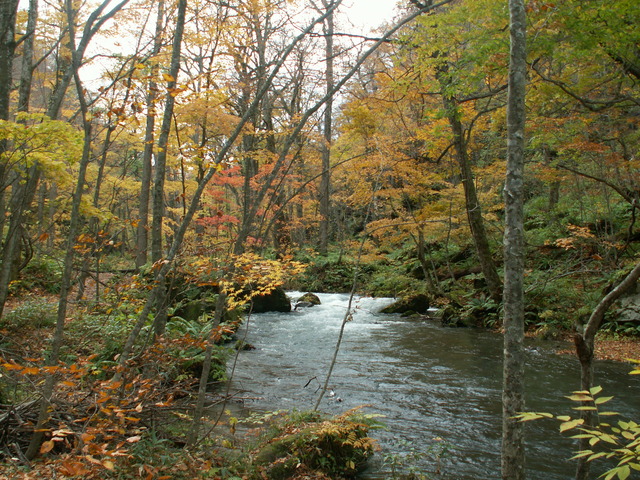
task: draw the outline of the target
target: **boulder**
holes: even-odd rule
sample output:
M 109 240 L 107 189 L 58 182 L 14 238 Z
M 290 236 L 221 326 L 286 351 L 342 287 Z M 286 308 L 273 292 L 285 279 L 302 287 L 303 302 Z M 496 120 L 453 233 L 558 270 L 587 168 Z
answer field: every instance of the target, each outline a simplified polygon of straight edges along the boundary
M 640 292 L 622 297 L 619 301 L 617 308 L 613 309 L 611 319 L 616 322 L 623 323 L 631 322 L 636 323 L 640 322 Z
M 291 302 L 283 288 L 277 286 L 274 290 L 267 294 L 263 295 L 259 295 L 253 298 L 253 306 L 252 311 L 253 313 L 276 312 L 291 312 Z
M 428 296 L 424 294 L 418 294 L 413 296 L 402 298 L 390 305 L 382 309 L 380 313 L 391 314 L 403 314 L 409 312 L 413 312 L 419 314 L 426 314 L 430 305 L 430 300 Z
M 441 324 L 446 327 L 460 328 L 461 327 L 467 327 L 469 326 L 461 315 L 460 309 L 455 307 L 456 306 L 448 305 L 438 312 L 438 316 L 440 317 Z
M 297 299 L 295 304 L 295 308 L 300 307 L 310 307 L 321 304 L 319 297 L 313 293 L 308 292 L 303 295 Z

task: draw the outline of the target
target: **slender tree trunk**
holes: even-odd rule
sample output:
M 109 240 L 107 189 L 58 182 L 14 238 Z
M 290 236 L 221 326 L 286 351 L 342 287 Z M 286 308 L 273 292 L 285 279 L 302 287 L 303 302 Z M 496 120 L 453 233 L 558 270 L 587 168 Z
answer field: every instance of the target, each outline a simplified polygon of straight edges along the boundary
M 8 229 L 4 241 L 2 255 L 2 264 L 0 270 L 0 315 L 1 317 L 8 295 L 8 290 L 9 284 L 16 276 L 18 272 L 19 260 L 21 254 L 20 247 L 20 241 L 21 237 L 24 233 L 23 227 L 24 217 L 24 213 L 31 205 L 35 196 L 40 175 L 39 168 L 35 165 L 27 169 L 25 176 L 24 181 L 16 180 L 13 185 L 10 203 L 10 216 Z
M 151 234 L 152 240 L 152 261 L 156 262 L 163 258 L 163 229 L 164 207 L 164 187 L 166 172 L 167 149 L 173 116 L 175 101 L 173 91 L 176 87 L 180 66 L 180 59 L 184 29 L 187 4 L 187 0 L 179 0 L 169 75 L 171 79 L 167 83 L 168 92 L 165 98 L 165 106 L 162 125 L 158 141 L 153 189 L 153 213 Z M 162 333 L 163 329 L 161 327 L 158 333 Z
M 621 296 L 631 291 L 635 288 L 640 277 L 640 264 L 637 264 L 629 274 L 624 278 L 622 282 L 604 297 L 593 311 L 585 326 L 579 326 L 573 340 L 576 347 L 576 353 L 580 362 L 581 370 L 581 390 L 590 390 L 593 386 L 593 363 L 595 347 L 595 336 L 603 321 L 606 312 Z M 589 477 L 590 463 L 584 457 L 578 459 L 575 480 L 585 480 Z M 593 425 L 593 412 L 588 410 L 580 412 L 586 428 Z M 579 439 L 578 450 L 585 450 L 590 448 L 588 439 Z
M 15 38 L 16 34 L 16 17 L 18 5 L 18 0 L 3 0 L 0 4 L 0 119 L 9 120 L 10 102 L 10 94 L 12 86 L 12 80 L 13 62 L 16 46 L 16 42 Z
M 145 142 L 142 163 L 141 182 L 139 200 L 139 219 L 136 232 L 136 267 L 139 268 L 148 262 L 147 252 L 148 246 L 148 221 L 152 166 L 152 160 L 154 148 L 156 108 L 158 86 L 154 79 L 158 69 L 155 62 L 152 66 L 147 95 L 147 112 L 145 132 Z M 164 0 L 159 0 L 157 7 L 157 16 L 153 51 L 151 56 L 154 57 L 159 53 L 162 46 L 162 38 L 164 15 Z
M 550 184 L 549 189 L 548 204 L 547 209 L 549 212 L 553 212 L 557 206 L 559 202 L 560 198 L 560 191 L 561 183 L 558 181 L 554 181 Z
M 53 249 L 55 243 L 56 231 L 55 227 L 56 227 L 55 219 L 56 211 L 57 211 L 56 206 L 58 191 L 58 186 L 54 183 L 49 186 L 49 196 L 48 215 L 47 220 L 48 224 L 47 231 L 47 246 L 49 249 Z
M 464 130 L 459 117 L 459 111 L 456 104 L 455 99 L 445 94 L 442 99 L 453 134 L 455 157 L 459 167 L 465 195 L 467 215 L 471 232 L 482 271 L 486 281 L 491 297 L 498 302 L 502 295 L 502 284 L 491 252 L 482 214 L 481 206 L 478 198 L 470 162 Z
M 423 229 L 419 226 L 417 238 L 412 234 L 412 236 L 417 249 L 417 257 L 422 269 L 427 287 L 428 293 L 433 295 L 437 295 L 440 293 L 440 289 L 437 276 L 427 261 L 425 245 L 424 233 Z
M 175 99 L 173 91 L 176 87 L 180 66 L 180 60 L 187 5 L 187 0 L 179 0 L 177 16 L 172 53 L 170 71 L 171 78 L 167 86 L 168 92 L 165 99 L 165 108 L 163 116 L 163 120 L 158 142 L 158 149 L 156 160 L 153 195 L 152 244 L 152 260 L 157 263 L 163 256 L 163 247 L 164 186 L 166 171 L 167 152 L 169 136 L 173 119 L 173 114 Z M 162 301 L 158 306 L 159 310 L 157 314 L 154 329 L 155 335 L 160 336 L 164 334 L 166 323 L 166 307 Z
M 0 2 L 0 119 L 9 121 L 10 111 L 10 98 L 12 83 L 13 62 L 16 45 L 15 37 L 16 19 L 18 4 L 18 0 L 8 0 Z M 1 317 L 8 293 L 8 284 L 10 279 L 16 241 L 12 240 L 17 234 L 16 227 L 10 225 L 8 233 L 2 246 L 2 268 L 0 272 L 0 317 Z M 3 163 L 0 163 L 0 187 L 3 187 L 9 183 L 5 177 L 9 175 Z M 6 141 L 0 141 L 0 155 L 7 149 Z M 4 187 L 2 193 L 4 203 Z M 16 181 L 14 188 L 18 187 Z M 12 200 L 10 208 L 14 205 Z M 4 210 L 0 213 L 4 216 Z
M 504 193 L 506 215 L 504 239 L 504 261 L 505 275 L 503 303 L 504 307 L 504 339 L 503 390 L 502 401 L 503 405 L 502 464 L 502 480 L 523 480 L 525 476 L 524 424 L 513 418 L 518 413 L 524 411 L 524 303 L 523 286 L 525 253 L 524 232 L 524 154 L 526 71 L 526 18 L 524 0 L 510 0 L 510 35 L 511 41 L 509 71 L 509 84 L 507 114 L 508 134 L 506 179 Z
M 33 64 L 35 37 L 35 33 L 38 17 L 38 0 L 29 0 L 29 6 L 26 37 L 23 43 L 22 52 L 21 77 L 18 93 L 18 111 L 25 112 L 29 110 L 29 105 L 32 85 L 33 73 L 34 69 Z
M 319 227 L 319 253 L 326 256 L 328 250 L 330 218 L 330 178 L 331 174 L 330 163 L 332 137 L 333 103 L 333 98 L 331 96 L 325 105 L 324 120 L 324 141 L 322 149 L 322 167 L 319 202 L 320 214 L 321 217 Z M 334 24 L 333 11 L 327 17 L 324 24 L 325 46 L 325 58 L 326 70 L 325 74 L 326 92 L 331 92 L 334 82 L 334 49 L 333 44 Z M 333 5 L 333 1 L 329 0 L 323 0 L 323 6 L 327 9 Z

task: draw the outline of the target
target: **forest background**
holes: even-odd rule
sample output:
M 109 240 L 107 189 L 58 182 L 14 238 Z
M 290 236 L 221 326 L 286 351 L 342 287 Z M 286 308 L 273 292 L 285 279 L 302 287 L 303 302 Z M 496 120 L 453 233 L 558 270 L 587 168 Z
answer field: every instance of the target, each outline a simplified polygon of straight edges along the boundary
M 175 395 L 167 380 L 201 377 L 188 444 L 198 443 L 206 385 L 224 377 L 223 368 L 215 369 L 220 341 L 231 336 L 247 301 L 282 286 L 310 291 L 352 291 L 378 296 L 426 296 L 430 305 L 440 307 L 444 322 L 454 324 L 501 328 L 503 279 L 504 194 L 510 42 L 507 2 L 473 1 L 422 2 L 415 0 L 398 4 L 398 16 L 372 36 L 348 33 L 339 2 L 238 1 L 3 2 L 0 11 L 0 232 L 2 233 L 2 266 L 0 270 L 3 375 L 0 379 L 2 402 L 12 406 L 41 392 L 29 439 L 11 454 L 29 461 L 66 443 L 69 451 L 111 445 L 96 462 L 62 457 L 60 464 L 72 472 L 112 467 L 127 444 L 97 436 L 100 426 L 83 438 L 67 425 L 59 428 L 44 428 L 51 420 L 50 400 L 85 383 L 86 387 L 98 392 L 106 405 L 103 422 L 131 421 L 152 381 L 163 378 L 156 404 L 169 405 Z M 593 336 L 602 324 L 613 336 L 638 336 L 640 321 L 609 309 L 615 299 L 634 290 L 639 236 L 636 223 L 638 188 L 640 6 L 634 0 L 527 2 L 526 162 L 524 184 L 524 321 L 527 329 L 545 337 L 575 332 L 587 365 L 593 357 Z M 86 85 L 81 74 L 99 63 L 110 67 Z M 143 365 L 172 372 L 154 376 Z M 87 387 L 87 374 L 100 381 Z

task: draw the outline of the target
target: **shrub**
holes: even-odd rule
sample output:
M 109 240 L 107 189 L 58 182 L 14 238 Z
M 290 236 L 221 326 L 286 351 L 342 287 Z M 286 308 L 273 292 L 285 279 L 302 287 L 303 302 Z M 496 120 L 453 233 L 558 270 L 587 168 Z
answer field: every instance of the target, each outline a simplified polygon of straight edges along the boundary
M 48 302 L 44 300 L 29 300 L 16 307 L 15 309 L 5 314 L 0 321 L 0 327 L 4 328 L 27 329 L 33 329 L 51 327 L 56 324 L 57 314 L 57 304 Z
M 341 478 L 353 478 L 377 448 L 376 442 L 367 436 L 370 429 L 378 425 L 373 416 L 361 413 L 357 408 L 336 417 L 326 419 L 316 412 L 286 415 L 274 423 L 270 423 L 268 433 L 253 453 L 254 467 L 257 471 L 257 479 L 265 475 L 272 480 L 291 478 L 297 474 L 312 472 L 336 479 Z
M 49 293 L 55 294 L 59 293 L 62 276 L 62 266 L 60 261 L 46 255 L 35 256 L 20 273 L 19 279 L 11 283 L 11 288 L 12 292 L 23 291 L 32 291 L 35 289 L 41 289 Z

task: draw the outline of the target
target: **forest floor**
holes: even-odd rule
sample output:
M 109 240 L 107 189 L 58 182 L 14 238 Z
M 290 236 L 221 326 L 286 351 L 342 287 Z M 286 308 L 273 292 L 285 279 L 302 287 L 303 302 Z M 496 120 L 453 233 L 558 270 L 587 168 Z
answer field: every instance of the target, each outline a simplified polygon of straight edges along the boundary
M 640 338 L 635 337 L 621 338 L 616 338 L 604 335 L 596 338 L 595 347 L 595 357 L 599 360 L 609 360 L 623 362 L 627 362 L 631 359 L 636 360 L 640 360 Z M 571 348 L 559 349 L 556 353 L 561 354 L 575 355 L 575 350 Z M 566 340 L 572 342 L 572 340 L 568 334 Z

